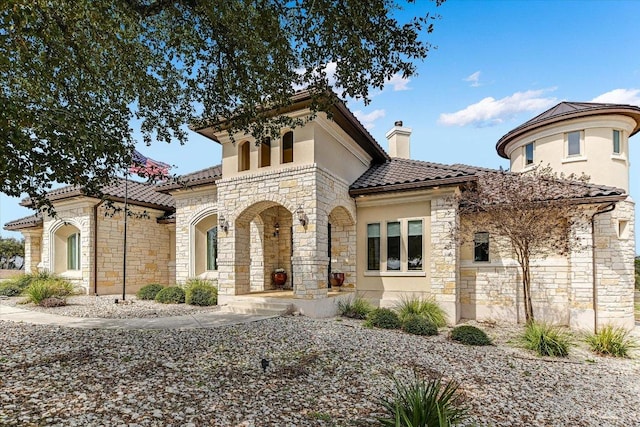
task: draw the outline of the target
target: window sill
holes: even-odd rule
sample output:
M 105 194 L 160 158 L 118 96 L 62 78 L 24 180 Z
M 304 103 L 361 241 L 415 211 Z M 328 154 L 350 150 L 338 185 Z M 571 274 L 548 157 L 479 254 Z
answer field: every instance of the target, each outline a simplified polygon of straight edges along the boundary
M 581 162 L 587 161 L 587 157 L 585 156 L 573 156 L 571 157 L 567 157 L 562 160 L 563 165 L 564 164 L 566 163 Z
M 364 274 L 365 277 L 426 277 L 426 271 L 365 271 Z
M 610 158 L 613 160 L 618 161 L 625 162 L 626 164 L 627 160 L 626 156 L 620 154 L 611 154 Z
M 73 279 L 82 279 L 82 271 L 80 270 L 68 270 L 59 274 L 62 278 Z

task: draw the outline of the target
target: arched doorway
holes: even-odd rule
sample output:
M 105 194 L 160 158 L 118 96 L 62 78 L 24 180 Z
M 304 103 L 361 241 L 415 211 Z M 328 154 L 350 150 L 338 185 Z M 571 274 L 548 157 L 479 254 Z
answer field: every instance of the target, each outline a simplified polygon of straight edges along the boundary
M 235 221 L 235 262 L 234 269 L 236 294 L 244 294 L 269 290 L 277 288 L 272 279 L 272 273 L 277 269 L 283 269 L 287 274 L 287 280 L 283 288 L 292 289 L 293 278 L 292 267 L 292 213 L 285 207 L 275 202 L 269 201 L 261 201 L 244 210 Z
M 344 273 L 345 279 L 343 286 L 350 287 L 355 286 L 355 281 L 356 273 L 355 269 L 356 255 L 356 231 L 355 222 L 349 210 L 341 205 L 333 209 L 328 216 L 328 254 L 329 258 L 328 275 L 332 273 L 339 272 Z

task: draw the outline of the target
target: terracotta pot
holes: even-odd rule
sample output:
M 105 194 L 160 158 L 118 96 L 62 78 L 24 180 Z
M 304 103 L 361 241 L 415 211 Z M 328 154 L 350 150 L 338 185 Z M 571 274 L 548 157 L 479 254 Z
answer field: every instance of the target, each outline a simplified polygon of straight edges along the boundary
M 273 273 L 273 281 L 278 288 L 283 288 L 287 280 L 287 274 L 283 272 L 276 272 L 278 273 Z
M 338 287 L 342 286 L 345 278 L 344 273 L 332 273 L 330 274 L 330 278 L 329 280 L 332 287 Z

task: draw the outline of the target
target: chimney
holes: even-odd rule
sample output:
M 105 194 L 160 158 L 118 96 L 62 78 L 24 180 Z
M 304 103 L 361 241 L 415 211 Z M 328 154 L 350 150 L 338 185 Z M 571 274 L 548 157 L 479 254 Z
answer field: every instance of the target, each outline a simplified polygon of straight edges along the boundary
M 393 158 L 399 158 L 410 159 L 410 137 L 412 129 L 403 127 L 403 121 L 396 121 L 393 128 L 385 135 L 388 141 L 389 147 L 389 155 Z

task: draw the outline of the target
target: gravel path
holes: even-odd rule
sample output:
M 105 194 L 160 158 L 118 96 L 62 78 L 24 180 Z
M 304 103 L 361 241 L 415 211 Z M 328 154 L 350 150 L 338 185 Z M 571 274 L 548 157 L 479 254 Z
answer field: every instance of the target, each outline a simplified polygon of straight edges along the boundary
M 25 298 L 17 297 L 0 299 L 0 304 L 53 314 L 76 317 L 89 318 L 108 318 L 112 319 L 150 318 L 179 316 L 198 312 L 208 312 L 220 310 L 218 306 L 208 307 L 202 307 L 183 304 L 161 304 L 154 301 L 140 300 L 134 295 L 127 295 L 124 304 L 120 295 L 96 296 L 83 295 L 67 297 L 67 306 L 46 308 L 31 304 L 20 304 Z M 114 303 L 115 299 L 119 300 L 118 304 Z
M 640 426 L 640 361 L 596 357 L 578 348 L 567 361 L 546 361 L 506 344 L 518 332 L 518 327 L 483 327 L 499 344 L 493 347 L 468 347 L 448 341 L 445 329 L 436 337 L 418 337 L 395 331 L 367 329 L 358 321 L 335 319 L 315 320 L 303 317 L 289 316 L 246 324 L 212 329 L 143 331 L 85 330 L 0 322 L 0 425 L 95 426 L 99 425 L 186 426 L 371 426 L 380 411 L 378 400 L 387 394 L 391 384 L 388 374 L 409 375 L 414 371 L 425 377 L 443 376 L 460 382 L 473 416 L 469 423 L 484 426 Z M 259 365 L 262 356 L 272 361 L 265 374 Z

